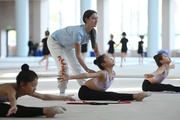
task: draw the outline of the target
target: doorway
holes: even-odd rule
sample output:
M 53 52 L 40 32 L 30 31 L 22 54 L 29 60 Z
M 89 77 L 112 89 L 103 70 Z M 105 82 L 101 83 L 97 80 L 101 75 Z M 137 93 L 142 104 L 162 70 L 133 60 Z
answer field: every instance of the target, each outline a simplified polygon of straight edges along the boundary
M 7 56 L 16 56 L 16 52 L 17 42 L 16 37 L 17 39 L 16 34 L 16 30 L 12 29 L 8 30 L 7 31 L 7 35 L 6 33 L 7 37 Z

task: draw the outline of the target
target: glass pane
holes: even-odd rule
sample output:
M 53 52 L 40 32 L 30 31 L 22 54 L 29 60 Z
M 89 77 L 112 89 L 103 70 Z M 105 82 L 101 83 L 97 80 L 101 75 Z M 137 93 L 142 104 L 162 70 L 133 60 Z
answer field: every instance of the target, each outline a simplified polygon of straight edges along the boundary
M 8 30 L 8 56 L 15 56 L 16 52 L 15 54 L 16 50 L 17 41 L 16 38 L 16 30 Z
M 180 50 L 180 21 L 179 23 L 180 19 L 180 1 L 179 0 L 175 0 L 175 11 L 174 16 L 175 30 L 175 39 L 174 44 L 175 42 L 174 49 L 176 50 Z
M 60 6 L 60 0 L 49 0 L 49 29 L 50 31 L 54 31 L 60 28 L 60 13 L 61 15 Z
M 126 32 L 127 34 L 127 38 L 129 41 L 128 49 L 130 50 L 133 49 L 137 49 L 138 45 L 139 37 L 139 35 L 146 35 L 147 33 L 147 28 L 148 24 L 147 15 L 148 11 L 147 10 L 147 0 L 110 0 L 109 2 L 109 6 L 110 24 L 110 34 L 113 34 L 114 36 L 114 41 L 117 43 L 119 43 L 122 36 L 121 37 L 122 32 Z M 147 47 L 147 37 L 145 37 L 144 42 L 145 40 L 144 46 Z M 121 49 L 121 46 L 119 46 L 114 49 Z

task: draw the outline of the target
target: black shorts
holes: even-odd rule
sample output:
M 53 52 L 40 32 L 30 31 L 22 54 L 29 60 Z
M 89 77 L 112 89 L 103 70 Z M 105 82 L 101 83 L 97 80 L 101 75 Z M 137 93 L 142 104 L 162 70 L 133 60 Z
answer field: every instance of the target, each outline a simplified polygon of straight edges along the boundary
M 81 53 L 83 53 L 87 52 L 87 44 L 83 44 L 85 45 L 81 45 Z

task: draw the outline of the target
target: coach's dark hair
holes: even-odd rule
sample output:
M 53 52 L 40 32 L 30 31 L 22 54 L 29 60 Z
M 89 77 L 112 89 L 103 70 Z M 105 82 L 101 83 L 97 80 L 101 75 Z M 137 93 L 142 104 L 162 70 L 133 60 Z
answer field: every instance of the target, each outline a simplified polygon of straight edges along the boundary
M 29 66 L 27 64 L 23 64 L 21 67 L 22 71 L 18 74 L 16 78 L 17 86 L 19 87 L 22 81 L 26 86 L 28 82 L 32 82 L 33 80 L 38 79 L 38 77 L 36 73 L 34 71 L 30 70 L 29 71 Z
M 94 64 L 98 66 L 101 70 L 104 70 L 105 69 L 102 65 L 103 62 L 105 62 L 104 59 L 105 54 L 101 55 L 97 58 L 94 60 Z
M 96 34 L 96 30 L 93 28 L 90 32 L 91 39 L 91 43 L 93 50 L 95 48 L 95 44 Z M 93 13 L 98 13 L 96 11 L 92 10 L 86 10 L 83 15 L 83 21 L 86 25 L 86 20 L 84 19 L 88 18 L 88 20 Z
M 163 52 L 162 52 L 160 53 L 159 53 L 153 57 L 158 67 L 162 66 L 162 63 L 159 61 L 162 60 L 162 56 Z

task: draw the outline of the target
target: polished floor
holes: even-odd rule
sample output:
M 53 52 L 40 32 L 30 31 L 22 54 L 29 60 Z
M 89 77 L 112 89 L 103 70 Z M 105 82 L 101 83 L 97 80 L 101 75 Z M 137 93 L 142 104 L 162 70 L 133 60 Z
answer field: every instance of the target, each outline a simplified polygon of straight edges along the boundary
M 153 92 L 151 96 L 145 99 L 141 102 L 134 101 L 130 104 L 114 104 L 97 106 L 91 105 L 70 105 L 66 104 L 66 101 L 44 101 L 40 100 L 27 96 L 22 97 L 18 100 L 18 104 L 29 106 L 40 106 L 38 107 L 47 106 L 52 106 L 56 105 L 60 106 L 64 106 L 68 109 L 64 114 L 56 115 L 55 118 L 50 118 L 56 120 L 62 119 L 65 120 L 80 120 L 78 119 L 87 120 L 113 120 L 117 119 L 124 120 L 179 120 L 180 116 L 179 112 L 180 110 L 180 94 L 172 92 Z M 0 59 L 0 84 L 8 82 L 15 82 L 15 78 L 20 70 L 20 66 L 24 63 L 28 63 L 31 69 L 38 73 L 39 77 L 39 82 L 37 87 L 37 91 L 42 93 L 59 94 L 59 91 L 57 87 L 57 78 L 56 80 L 57 73 L 57 69 L 54 62 L 52 58 L 50 58 L 50 63 L 48 72 L 45 69 L 45 61 L 40 66 L 37 61 L 41 58 L 39 57 L 34 57 L 24 58 L 15 57 L 11 58 L 4 58 Z M 114 82 L 112 86 L 107 91 L 112 91 L 124 93 L 134 93 L 141 92 L 141 84 L 144 79 L 142 74 L 153 72 L 157 68 L 152 58 L 144 58 L 144 65 L 139 65 L 137 57 L 127 57 L 121 69 L 120 64 L 120 58 L 116 57 L 116 64 L 114 68 L 116 72 L 116 77 Z M 176 68 L 170 71 L 169 76 L 163 83 L 169 83 L 180 87 L 180 76 L 179 72 L 180 68 L 180 58 L 172 58 L 172 60 L 175 64 Z M 68 82 L 68 88 L 65 94 L 74 94 L 74 98 L 79 101 L 77 94 L 79 87 L 78 83 L 74 80 Z M 44 117 L 39 117 L 37 118 L 0 118 L 0 120 L 8 120 L 19 119 L 26 120 L 33 119 L 35 120 L 40 119 L 44 119 Z M 89 67 L 98 70 L 96 66 L 92 64 L 93 58 L 87 58 L 86 61 Z

